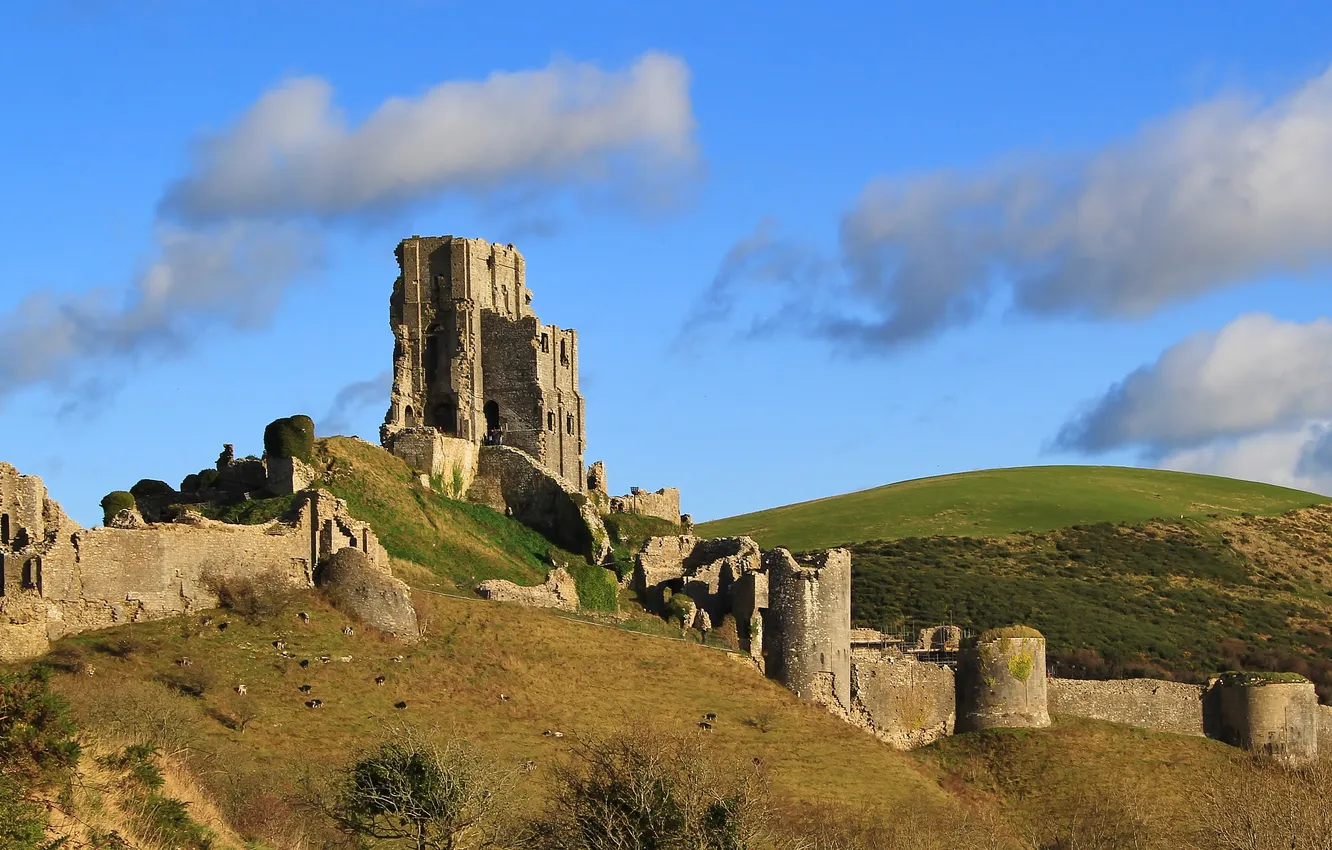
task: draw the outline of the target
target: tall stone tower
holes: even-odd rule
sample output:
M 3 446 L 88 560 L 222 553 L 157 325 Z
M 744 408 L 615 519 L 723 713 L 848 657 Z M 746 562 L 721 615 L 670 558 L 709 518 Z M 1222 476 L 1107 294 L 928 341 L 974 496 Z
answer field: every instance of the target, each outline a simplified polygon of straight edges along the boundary
M 525 451 L 546 469 L 583 491 L 586 487 L 583 460 L 585 441 L 585 402 L 578 390 L 577 332 L 541 323 L 532 310 L 524 258 L 512 245 L 503 246 L 478 239 L 412 236 L 398 244 L 396 254 L 400 269 L 390 301 L 390 322 L 395 338 L 393 387 L 380 441 L 389 448 L 402 434 L 426 430 L 475 444 L 500 443 Z

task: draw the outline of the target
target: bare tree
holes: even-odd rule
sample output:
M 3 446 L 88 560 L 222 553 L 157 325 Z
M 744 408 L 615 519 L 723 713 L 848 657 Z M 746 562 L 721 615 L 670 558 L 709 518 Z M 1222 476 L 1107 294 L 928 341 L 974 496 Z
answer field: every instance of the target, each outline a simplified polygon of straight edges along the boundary
M 517 771 L 501 772 L 493 767 L 463 740 L 442 741 L 433 734 L 409 728 L 394 729 L 386 741 L 340 773 L 338 784 L 331 798 L 316 803 L 341 831 L 361 841 L 382 842 L 424 850 L 474 850 L 501 846 L 500 833 L 506 820 L 508 795 Z
M 702 733 L 668 734 L 642 729 L 583 740 L 574 751 L 575 760 L 556 769 L 556 789 L 545 815 L 532 824 L 522 844 L 544 850 L 745 850 L 759 846 L 766 817 L 766 783 L 759 764 L 734 765 L 706 751 Z

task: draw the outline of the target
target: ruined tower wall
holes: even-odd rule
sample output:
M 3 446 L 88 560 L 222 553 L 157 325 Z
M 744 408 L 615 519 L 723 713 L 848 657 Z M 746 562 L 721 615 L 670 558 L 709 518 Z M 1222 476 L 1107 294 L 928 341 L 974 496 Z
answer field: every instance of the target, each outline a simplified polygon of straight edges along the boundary
M 394 375 L 389 408 L 380 437 L 396 453 L 426 460 L 414 442 L 400 453 L 394 446 L 395 437 L 417 427 L 430 427 L 445 435 L 481 444 L 496 427 L 504 433 L 504 442 L 529 453 L 554 474 L 584 489 L 585 410 L 577 379 L 577 336 L 574 331 L 541 324 L 532 311 L 523 256 L 515 249 L 476 239 L 414 236 L 399 243 L 397 254 L 400 270 L 390 301 L 390 324 L 395 334 Z
M 976 731 L 989 728 L 1049 727 L 1045 641 L 1035 630 L 1028 630 L 1032 636 L 981 638 L 974 646 L 960 651 L 957 678 L 958 714 L 956 727 L 960 731 Z
M 1317 757 L 1319 740 L 1319 717 L 1317 697 L 1313 683 L 1226 684 L 1218 684 L 1223 737 L 1228 743 L 1294 763 L 1309 761 Z
M 836 701 L 844 711 L 851 706 L 850 655 L 851 588 L 850 552 L 844 549 L 828 550 L 801 564 L 784 548 L 764 552 L 763 561 L 769 579 L 769 612 L 765 621 L 763 641 L 767 655 L 767 673 L 803 698 L 824 702 Z

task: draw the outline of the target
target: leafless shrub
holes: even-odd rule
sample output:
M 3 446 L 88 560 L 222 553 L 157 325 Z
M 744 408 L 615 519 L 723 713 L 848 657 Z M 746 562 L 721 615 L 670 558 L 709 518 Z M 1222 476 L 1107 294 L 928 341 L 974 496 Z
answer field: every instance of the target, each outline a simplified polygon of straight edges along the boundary
M 1329 804 L 1329 789 L 1332 785 L 1332 760 L 1325 759 L 1302 767 L 1290 767 L 1271 760 L 1255 758 L 1213 772 L 1199 795 L 1201 825 L 1191 841 L 1193 847 L 1214 850 L 1262 850 L 1279 847 L 1291 850 L 1332 850 L 1332 808 Z

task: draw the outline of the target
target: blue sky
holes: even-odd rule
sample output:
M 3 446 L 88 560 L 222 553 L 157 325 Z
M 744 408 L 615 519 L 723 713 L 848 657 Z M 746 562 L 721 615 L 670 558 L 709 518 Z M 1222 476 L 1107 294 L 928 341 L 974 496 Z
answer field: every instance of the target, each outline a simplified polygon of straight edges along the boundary
M 373 389 L 390 363 L 387 299 L 402 236 L 449 233 L 514 243 L 525 255 L 540 317 L 579 330 L 591 460 L 606 460 L 612 491 L 677 484 L 696 519 L 712 518 L 936 473 L 1037 463 L 1139 464 L 1217 472 L 1332 492 L 1332 296 L 1327 285 L 1332 244 L 1332 9 L 1314 3 L 1029 4 L 1019 11 L 990 4 L 485 4 L 399 0 L 365 3 L 11 0 L 0 13 L 0 73 L 6 95 L 1 140 L 0 458 L 41 477 L 76 520 L 96 523 L 100 496 L 147 476 L 173 481 L 212 463 L 223 441 L 257 454 L 265 422 L 299 411 L 373 441 L 388 399 Z

